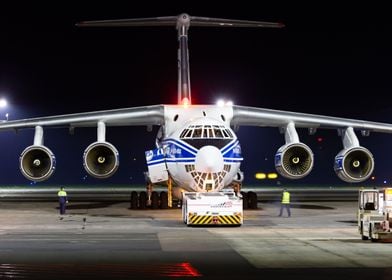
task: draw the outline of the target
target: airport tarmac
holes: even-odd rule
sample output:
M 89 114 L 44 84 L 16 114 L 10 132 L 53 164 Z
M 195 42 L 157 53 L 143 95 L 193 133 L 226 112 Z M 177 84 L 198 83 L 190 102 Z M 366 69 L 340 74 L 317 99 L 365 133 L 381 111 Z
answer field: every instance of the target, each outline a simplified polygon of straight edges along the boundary
M 272 203 L 259 203 L 257 210 L 244 210 L 244 224 L 240 227 L 187 227 L 181 222 L 181 209 L 155 210 L 128 210 L 129 204 L 122 202 L 69 202 L 67 213 L 61 221 L 56 202 L 0 202 L 0 279 L 121 279 L 184 278 L 195 277 L 205 279 L 261 279 L 266 277 L 296 279 L 392 279 L 392 243 L 362 241 L 357 231 L 356 202 L 312 202 L 292 203 L 292 218 L 278 217 L 279 205 Z

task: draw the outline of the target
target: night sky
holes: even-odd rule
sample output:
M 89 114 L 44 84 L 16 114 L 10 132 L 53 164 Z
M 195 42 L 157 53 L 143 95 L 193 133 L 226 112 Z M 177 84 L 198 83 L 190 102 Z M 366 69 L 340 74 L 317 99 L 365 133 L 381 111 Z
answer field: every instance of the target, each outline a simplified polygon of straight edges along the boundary
M 7 109 L 0 109 L 0 120 L 8 112 L 11 119 L 159 104 L 174 104 L 177 98 L 177 34 L 175 28 L 75 28 L 75 22 L 86 20 L 112 19 L 177 15 L 183 12 L 198 16 L 281 22 L 287 24 L 285 29 L 245 29 L 191 28 L 189 33 L 192 97 L 194 104 L 214 104 L 218 98 L 232 99 L 235 104 L 386 122 L 392 122 L 391 92 L 392 44 L 390 38 L 392 22 L 385 6 L 356 6 L 344 7 L 326 2 L 318 2 L 316 6 L 288 6 L 279 1 L 274 1 L 274 6 L 241 1 L 241 5 L 224 2 L 212 6 L 199 1 L 179 5 L 171 4 L 139 4 L 129 1 L 99 3 L 82 1 L 85 4 L 21 4 L 14 7 L 3 5 L 0 10 L 0 98 L 5 96 L 10 104 Z M 77 183 L 90 184 L 128 184 L 143 183 L 145 167 L 144 151 L 154 147 L 156 128 L 150 133 L 143 127 L 107 128 L 107 140 L 115 145 L 120 153 L 120 168 L 114 176 L 102 182 L 87 176 L 82 166 L 82 155 L 85 148 L 96 139 L 96 129 L 75 129 L 75 135 L 69 135 L 67 129 L 45 129 L 45 144 L 56 154 L 57 168 L 47 184 Z M 258 171 L 274 172 L 273 156 L 284 141 L 277 128 L 253 128 L 241 127 L 238 133 L 245 159 L 241 168 L 245 173 L 245 184 L 255 184 L 254 173 Z M 343 146 L 335 131 L 319 131 L 315 136 L 308 136 L 306 130 L 299 130 L 301 140 L 312 148 L 315 154 L 315 164 L 312 174 L 298 183 L 325 184 L 342 184 L 333 172 L 333 159 Z M 33 143 L 33 130 L 22 130 L 18 134 L 3 131 L 0 135 L 0 184 L 29 184 L 18 170 L 19 156 L 23 149 Z M 373 152 L 376 163 L 374 175 L 378 184 L 391 179 L 392 135 L 376 133 L 367 138 L 359 137 L 360 143 Z M 277 184 L 266 180 L 263 184 Z M 291 182 L 281 178 L 283 184 Z

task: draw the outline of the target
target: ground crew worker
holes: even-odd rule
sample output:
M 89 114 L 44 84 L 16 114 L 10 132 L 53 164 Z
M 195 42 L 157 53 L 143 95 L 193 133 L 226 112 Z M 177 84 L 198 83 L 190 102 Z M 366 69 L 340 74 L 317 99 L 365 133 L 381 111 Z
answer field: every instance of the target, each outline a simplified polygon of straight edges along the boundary
M 290 193 L 286 190 L 288 189 L 284 189 L 282 193 L 281 201 L 281 205 L 280 212 L 279 216 L 282 216 L 284 207 L 287 211 L 288 217 L 292 216 L 291 215 L 290 206 Z
M 64 215 L 66 211 L 66 203 L 68 203 L 67 194 L 64 190 L 64 186 L 63 188 L 62 186 L 58 192 L 59 203 L 60 215 Z

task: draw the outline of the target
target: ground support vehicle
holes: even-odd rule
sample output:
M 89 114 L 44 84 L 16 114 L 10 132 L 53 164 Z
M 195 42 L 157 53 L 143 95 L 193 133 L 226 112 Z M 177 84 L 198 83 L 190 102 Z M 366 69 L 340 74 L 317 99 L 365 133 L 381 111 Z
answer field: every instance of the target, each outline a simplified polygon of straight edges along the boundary
M 243 203 L 241 195 L 231 190 L 230 191 L 210 192 L 184 192 L 182 202 L 182 217 L 185 224 L 190 225 L 225 225 L 240 226 L 243 222 Z
M 372 241 L 389 239 L 392 240 L 392 233 L 391 229 L 392 223 L 392 188 L 386 188 L 381 190 L 375 189 L 363 189 L 359 190 L 358 224 L 359 233 L 361 234 L 362 240 L 366 240 L 371 239 Z

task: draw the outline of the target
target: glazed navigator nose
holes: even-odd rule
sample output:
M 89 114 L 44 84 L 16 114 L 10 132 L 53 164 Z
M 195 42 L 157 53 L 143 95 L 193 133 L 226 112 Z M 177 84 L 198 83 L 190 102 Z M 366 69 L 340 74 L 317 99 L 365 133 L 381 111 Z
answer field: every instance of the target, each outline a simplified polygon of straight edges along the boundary
M 195 163 L 195 168 L 197 172 L 208 173 L 213 173 L 220 172 L 223 170 L 224 164 L 223 157 L 219 149 L 213 146 L 203 146 L 198 152 L 196 156 Z

